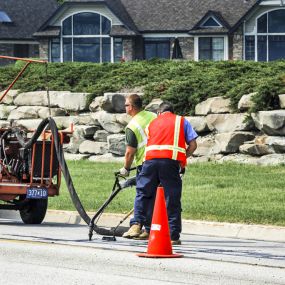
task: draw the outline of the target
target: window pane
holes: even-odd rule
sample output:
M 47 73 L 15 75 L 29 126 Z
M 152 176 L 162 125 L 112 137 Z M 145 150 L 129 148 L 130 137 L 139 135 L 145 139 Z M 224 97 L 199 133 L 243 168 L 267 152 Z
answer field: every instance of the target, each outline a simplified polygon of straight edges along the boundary
M 265 36 L 258 36 L 257 45 L 257 49 L 258 61 L 267 61 L 267 37 Z
M 99 35 L 100 33 L 100 15 L 95 13 L 89 13 L 85 12 L 87 13 L 80 13 L 73 16 L 73 31 L 74 35 Z
M 156 52 L 157 52 L 156 57 L 160 58 L 169 59 L 170 57 L 170 47 L 169 43 L 157 43 Z
M 203 37 L 199 38 L 199 60 L 210 60 L 212 59 L 211 42 L 211 38 L 209 37 Z
M 267 33 L 267 13 L 258 19 L 257 28 L 258 33 Z
M 223 50 L 224 48 L 224 38 L 212 38 L 212 46 L 214 50 Z
M 102 62 L 110 62 L 111 60 L 111 39 L 109 38 L 102 38 Z
M 210 50 L 211 48 L 211 38 L 209 37 L 202 37 L 200 38 L 199 39 L 199 50 Z
M 268 32 L 271 33 L 284 33 L 285 31 L 285 10 L 277 10 L 268 13 Z
M 59 38 L 55 38 L 57 39 L 52 39 L 51 42 L 51 62 L 60 62 L 60 42 Z
M 71 26 L 72 21 L 72 17 L 70 17 L 66 19 L 63 22 L 63 28 L 62 26 L 63 31 L 63 35 L 71 35 L 72 33 L 72 24 Z
M 122 39 L 120 38 L 114 38 L 114 61 L 117 62 L 121 60 L 122 58 L 122 50 L 123 52 L 122 45 Z
M 79 61 L 86 62 L 90 61 L 91 62 L 100 62 L 100 39 L 96 38 L 75 38 L 74 41 L 74 61 Z
M 110 34 L 111 26 L 111 21 L 109 20 L 105 17 L 101 16 L 102 22 L 102 34 L 104 35 L 108 35 Z
M 153 38 L 153 39 L 150 38 L 145 41 L 144 50 L 145 48 L 145 59 L 158 58 L 162 58 L 169 59 L 170 57 L 170 41 L 169 39 L 165 40 L 157 39 Z
M 268 41 L 269 41 L 268 46 L 269 44 L 269 61 L 281 59 L 284 59 L 285 57 L 285 36 L 269 36 Z
M 156 57 L 156 44 L 154 43 L 146 43 L 145 46 L 145 59 L 150 59 Z
M 63 38 L 63 59 L 64 63 L 66 61 L 72 61 L 72 39 L 70 38 Z
M 203 25 L 203 27 L 218 27 L 220 26 L 211 16 Z
M 253 36 L 245 36 L 245 60 L 255 60 L 255 37 Z

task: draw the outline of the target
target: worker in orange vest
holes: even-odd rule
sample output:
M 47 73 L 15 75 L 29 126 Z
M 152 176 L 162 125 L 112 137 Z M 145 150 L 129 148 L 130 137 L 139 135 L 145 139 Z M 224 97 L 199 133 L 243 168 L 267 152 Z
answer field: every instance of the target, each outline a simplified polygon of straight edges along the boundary
M 196 138 L 199 137 L 189 122 L 183 117 L 174 114 L 172 103 L 164 102 L 160 104 L 158 111 L 158 117 L 151 122 L 146 130 L 148 138 L 145 155 L 145 159 L 142 169 L 137 178 L 137 202 L 135 205 L 134 216 L 144 224 L 146 231 L 141 234 L 145 237 L 149 234 L 152 215 L 157 186 L 160 184 L 165 188 L 165 196 L 167 207 L 170 230 L 172 244 L 181 244 L 180 235 L 182 229 L 181 218 L 181 201 L 182 183 L 180 173 L 184 171 L 187 163 L 187 158 L 191 156 L 197 147 Z

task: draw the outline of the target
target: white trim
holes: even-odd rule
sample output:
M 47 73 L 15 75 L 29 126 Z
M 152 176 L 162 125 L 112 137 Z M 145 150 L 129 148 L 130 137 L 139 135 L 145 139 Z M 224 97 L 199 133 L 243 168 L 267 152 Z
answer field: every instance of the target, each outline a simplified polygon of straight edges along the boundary
M 145 38 L 147 37 L 152 38 L 150 37 L 157 38 L 164 38 L 162 37 L 169 38 L 173 38 L 171 37 L 177 38 L 184 37 L 193 38 L 193 36 L 186 33 L 146 33 L 142 34 L 142 37 Z
M 228 36 L 226 35 L 220 35 L 216 34 L 218 35 L 203 35 L 195 36 L 194 39 L 194 59 L 195 61 L 199 61 L 199 38 L 203 37 L 218 38 L 224 38 L 224 56 L 223 60 L 228 60 L 229 54 L 228 40 Z

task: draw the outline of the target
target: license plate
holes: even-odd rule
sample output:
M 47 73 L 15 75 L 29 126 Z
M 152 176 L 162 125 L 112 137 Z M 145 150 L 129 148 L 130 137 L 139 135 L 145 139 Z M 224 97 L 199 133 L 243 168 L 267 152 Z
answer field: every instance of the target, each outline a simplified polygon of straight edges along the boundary
M 27 191 L 26 198 L 33 199 L 47 199 L 48 195 L 48 190 L 45 188 L 38 188 L 34 187 L 30 187 L 26 189 L 28 190 Z

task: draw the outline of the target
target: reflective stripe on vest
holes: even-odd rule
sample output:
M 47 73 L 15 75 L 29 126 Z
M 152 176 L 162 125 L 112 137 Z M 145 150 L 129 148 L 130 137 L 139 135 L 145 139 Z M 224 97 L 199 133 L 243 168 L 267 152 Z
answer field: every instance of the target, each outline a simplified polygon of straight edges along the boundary
M 140 142 L 138 142 L 138 144 L 137 148 L 140 148 L 146 145 L 147 143 L 147 137 L 144 130 L 142 128 L 139 124 L 134 118 L 130 123 L 130 124 L 129 128 L 130 127 L 131 129 L 132 125 L 138 130 L 141 136 L 142 141 Z
M 173 160 L 177 160 L 178 153 L 179 149 L 178 151 L 178 145 L 180 129 L 181 120 L 181 116 L 176 116 L 175 125 L 174 135 L 174 139 L 173 148 L 174 146 L 172 158 Z M 184 153 L 186 153 L 185 149 L 184 148 Z
M 186 153 L 186 150 L 183 148 L 176 146 L 178 147 L 171 145 L 151 145 L 146 147 L 146 151 L 155 150 L 166 150 L 175 151 L 177 153 L 177 152 Z M 174 159 L 175 161 L 175 158 L 171 158 Z M 176 159 L 177 157 L 177 156 L 176 154 Z

